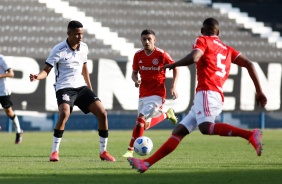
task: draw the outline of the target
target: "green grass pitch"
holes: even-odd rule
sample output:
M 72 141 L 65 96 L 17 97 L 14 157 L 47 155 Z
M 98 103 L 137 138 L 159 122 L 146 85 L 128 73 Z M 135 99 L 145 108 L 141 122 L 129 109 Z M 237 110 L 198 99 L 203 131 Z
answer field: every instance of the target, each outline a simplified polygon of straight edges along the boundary
M 65 131 L 60 148 L 60 162 L 49 162 L 49 155 L 51 151 L 52 141 L 53 137 L 51 132 L 24 132 L 23 143 L 19 145 L 14 145 L 15 133 L 0 132 L 0 184 L 48 184 L 62 183 L 73 184 L 97 183 L 108 184 L 136 184 L 140 183 L 144 184 L 185 183 L 189 184 L 194 183 L 208 183 L 222 184 L 229 183 L 250 184 L 269 183 L 273 184 L 282 182 L 282 129 L 263 130 L 264 151 L 261 157 L 257 156 L 254 149 L 246 140 L 236 137 L 205 136 L 200 134 L 199 131 L 194 132 L 183 140 L 175 151 L 151 167 L 147 172 L 140 174 L 135 170 L 131 169 L 127 161 L 122 155 L 126 150 L 131 135 L 131 131 L 109 131 L 108 151 L 116 158 L 117 162 L 113 163 L 99 160 L 99 139 L 96 131 Z M 153 153 L 167 139 L 172 130 L 147 130 L 144 134 L 152 139 L 154 146 Z

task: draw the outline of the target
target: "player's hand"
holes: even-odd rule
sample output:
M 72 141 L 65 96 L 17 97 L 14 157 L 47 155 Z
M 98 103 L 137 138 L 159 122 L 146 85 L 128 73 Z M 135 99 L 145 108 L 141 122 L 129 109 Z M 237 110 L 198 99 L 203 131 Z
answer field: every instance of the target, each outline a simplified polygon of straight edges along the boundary
M 37 80 L 38 74 L 30 74 L 29 78 L 30 76 L 30 81 L 32 82 L 36 80 Z
M 175 65 L 173 64 L 168 64 L 164 65 L 161 69 L 161 70 L 165 70 L 167 68 L 171 69 L 170 70 L 175 68 Z
M 261 93 L 256 93 L 256 102 L 258 106 L 261 106 L 261 108 L 265 107 L 265 106 L 267 103 L 267 99 L 265 95 L 263 94 L 265 93 L 259 92 Z
M 173 100 L 174 100 L 178 98 L 178 94 L 176 90 L 177 89 L 171 88 L 171 95 L 173 96 Z
M 139 88 L 139 87 L 141 83 L 141 82 L 142 81 L 138 80 L 136 81 L 135 82 L 135 87 L 138 88 Z

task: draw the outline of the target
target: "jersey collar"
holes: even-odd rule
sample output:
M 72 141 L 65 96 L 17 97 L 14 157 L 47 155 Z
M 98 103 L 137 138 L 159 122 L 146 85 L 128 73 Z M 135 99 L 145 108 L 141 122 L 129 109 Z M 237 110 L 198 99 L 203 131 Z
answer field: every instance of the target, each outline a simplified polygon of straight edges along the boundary
M 69 48 L 73 51 L 75 51 L 75 49 L 72 48 L 69 44 L 68 38 L 67 40 L 66 38 L 66 42 Z M 80 50 L 80 44 L 79 44 L 76 50 L 78 51 Z

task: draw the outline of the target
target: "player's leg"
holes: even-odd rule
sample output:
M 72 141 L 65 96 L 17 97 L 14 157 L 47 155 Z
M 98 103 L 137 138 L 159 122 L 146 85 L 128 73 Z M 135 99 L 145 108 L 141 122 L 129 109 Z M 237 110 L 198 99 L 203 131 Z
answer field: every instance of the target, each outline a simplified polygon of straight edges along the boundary
M 20 124 L 18 118 L 15 114 L 12 108 L 13 107 L 8 107 L 10 108 L 6 108 L 4 109 L 6 113 L 11 120 L 16 132 L 16 135 L 15 144 L 20 144 L 22 142 L 22 138 L 23 132 L 20 126 Z
M 59 161 L 59 149 L 60 145 L 63 135 L 65 127 L 65 125 L 69 117 L 71 112 L 70 105 L 66 103 L 63 103 L 59 105 L 59 114 L 54 130 L 53 136 L 53 140 L 52 149 L 50 157 L 50 161 Z
M 77 98 L 74 103 L 76 105 L 86 114 L 90 112 L 96 116 L 98 120 L 98 133 L 100 138 L 99 143 L 100 141 L 100 156 L 101 160 L 111 161 L 115 161 L 115 158 L 110 155 L 107 151 L 108 135 L 108 124 L 107 113 L 103 105 L 98 97 L 87 87 L 82 87 L 79 92 Z
M 221 111 L 222 107 L 222 102 L 219 93 L 210 91 L 201 91 L 203 92 L 197 94 L 198 96 L 202 95 L 202 98 L 198 97 L 200 104 L 201 102 L 203 107 L 202 109 L 198 108 L 197 112 L 201 112 L 199 116 L 197 116 L 197 121 L 199 125 L 199 130 L 204 134 L 209 135 L 232 136 L 238 136 L 250 141 L 256 150 L 258 155 L 260 156 L 262 150 L 262 146 L 261 135 L 260 131 L 258 130 L 251 131 L 240 128 L 224 123 L 214 123 L 215 121 L 216 116 L 218 116 Z
M 174 113 L 174 110 L 171 108 L 170 108 L 166 111 L 168 112 L 161 112 L 163 111 L 159 110 L 160 111 L 160 115 L 153 117 L 152 118 L 147 120 L 147 122 L 150 121 L 149 123 L 145 123 L 149 125 L 145 127 L 146 130 L 158 124 L 164 120 L 167 119 L 169 119 L 174 125 L 177 124 L 178 120 Z
M 134 158 L 128 158 L 128 160 L 132 166 L 132 167 L 136 169 L 141 173 L 145 172 L 148 168 L 163 158 L 168 155 L 175 150 L 183 138 L 197 128 L 197 123 L 192 111 L 190 111 L 188 115 L 179 123 L 173 131 L 172 134 L 164 144 L 151 156 L 143 160 L 138 159 Z
M 164 99 L 159 96 L 150 96 L 152 97 L 148 97 L 146 101 L 145 100 L 146 105 L 151 104 L 151 112 L 149 112 L 148 117 L 146 119 L 145 130 L 146 130 L 156 125 L 161 122 L 168 117 L 167 113 L 162 112 L 162 109 L 165 102 L 165 99 Z
M 110 155 L 107 151 L 108 135 L 108 124 L 107 113 L 102 104 L 100 100 L 96 100 L 89 105 L 89 111 L 91 112 L 97 117 L 98 121 L 98 133 L 100 137 L 100 141 L 99 139 L 100 145 L 100 156 L 101 160 L 112 161 L 116 161 L 114 157 Z
M 12 108 L 12 102 L 10 98 L 10 95 L 6 96 L 2 96 L 0 99 L 1 104 L 4 109 L 5 112 L 8 117 L 10 118 L 15 129 L 16 135 L 15 144 L 20 144 L 22 141 L 22 136 L 23 132 L 20 126 L 20 124 L 18 118 L 15 114 Z
M 128 148 L 126 152 L 123 156 L 124 157 L 131 157 L 133 156 L 134 146 L 133 148 L 134 143 L 137 138 L 142 136 L 144 132 L 145 128 L 145 126 L 146 120 L 145 122 L 145 117 L 144 115 L 140 113 L 136 120 L 136 123 L 132 132 L 132 136 L 130 140 Z
M 65 88 L 67 89 L 61 89 L 56 92 L 56 95 L 59 112 L 57 121 L 54 129 L 53 138 L 52 149 L 49 161 L 59 161 L 59 149 L 60 145 L 63 135 L 65 127 L 65 125 L 72 111 L 73 105 L 74 105 L 74 101 L 76 98 L 77 93 L 75 89 L 69 88 Z
M 132 157 L 134 148 L 133 149 L 134 142 L 137 138 L 143 135 L 145 129 L 149 129 L 147 128 L 150 127 L 150 123 L 151 119 L 152 116 L 156 116 L 156 114 L 160 114 L 158 106 L 158 103 L 160 107 L 163 104 L 162 99 L 161 97 L 157 96 L 149 96 L 151 97 L 147 97 L 141 98 L 139 99 L 138 108 L 138 117 L 137 117 L 135 126 L 132 132 L 132 136 L 129 144 L 127 152 L 122 156 L 125 157 Z
M 163 121 L 163 120 L 168 119 L 174 124 L 176 124 L 178 120 L 177 119 L 172 108 L 169 108 L 166 113 L 162 111 L 164 103 L 165 103 L 165 99 L 164 99 L 159 96 L 154 95 L 156 96 L 147 97 L 144 103 L 147 104 L 151 104 L 151 106 L 155 108 L 154 109 L 152 108 L 151 111 L 147 117 L 146 115 L 146 119 L 145 130 L 146 130 L 158 124 Z
M 247 140 L 252 144 L 256 151 L 258 156 L 260 156 L 262 152 L 262 135 L 260 130 L 258 129 L 254 129 L 253 131 L 247 130 L 237 127 L 224 123 L 215 123 L 205 122 L 199 125 L 200 132 L 201 131 L 203 134 L 212 135 L 228 136 L 233 137 L 241 137 Z

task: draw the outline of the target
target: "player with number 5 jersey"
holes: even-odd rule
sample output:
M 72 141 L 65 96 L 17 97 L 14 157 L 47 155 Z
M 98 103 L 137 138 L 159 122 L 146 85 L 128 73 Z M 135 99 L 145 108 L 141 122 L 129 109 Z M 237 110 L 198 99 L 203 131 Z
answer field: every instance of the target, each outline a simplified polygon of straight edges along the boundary
M 223 44 L 217 35 L 213 36 L 199 36 L 196 40 L 194 46 L 193 44 L 193 49 L 196 49 L 200 51 L 204 54 L 199 60 L 196 65 L 197 69 L 197 78 L 198 84 L 196 90 L 196 92 L 204 90 L 211 90 L 219 92 L 223 98 L 224 97 L 222 89 L 224 83 L 228 77 L 230 69 L 231 63 L 241 54 L 231 47 Z

